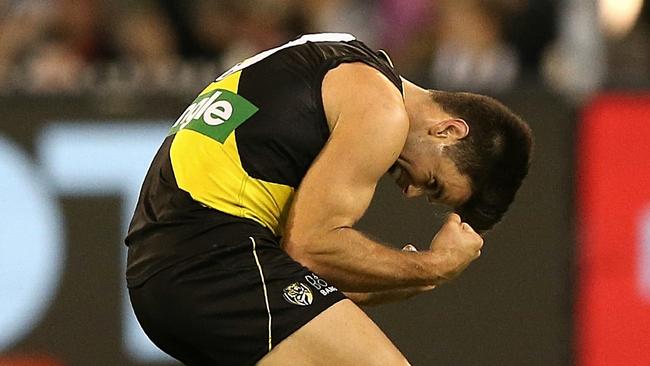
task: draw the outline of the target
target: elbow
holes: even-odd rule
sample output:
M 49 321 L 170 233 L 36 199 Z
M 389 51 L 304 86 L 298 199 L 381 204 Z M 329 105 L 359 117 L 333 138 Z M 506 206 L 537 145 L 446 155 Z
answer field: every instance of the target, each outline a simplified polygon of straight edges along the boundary
M 318 271 L 322 266 L 319 264 L 323 261 L 322 251 L 318 249 L 319 245 L 315 239 L 303 236 L 294 235 L 290 235 L 285 238 L 282 244 L 284 250 L 292 259 L 313 271 L 318 273 Z
M 300 262 L 300 259 L 306 255 L 304 248 L 299 241 L 295 240 L 296 239 L 292 237 L 288 237 L 283 240 L 282 245 L 283 250 L 293 259 Z

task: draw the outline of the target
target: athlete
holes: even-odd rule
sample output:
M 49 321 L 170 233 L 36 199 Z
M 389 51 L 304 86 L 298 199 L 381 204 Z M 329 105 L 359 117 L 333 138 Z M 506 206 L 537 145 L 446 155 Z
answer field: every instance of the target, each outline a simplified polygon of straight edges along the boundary
M 479 254 L 484 241 L 479 234 L 491 228 L 505 213 L 528 170 L 532 134 L 524 122 L 496 100 L 480 95 L 426 90 L 400 77 L 385 53 L 373 51 L 350 34 L 307 35 L 239 63 L 209 84 L 173 124 L 146 176 L 126 240 L 128 247 L 127 281 L 133 308 L 144 331 L 159 348 L 188 365 L 408 365 L 408 361 L 358 306 L 397 300 L 427 291 L 458 276 Z M 425 251 L 407 245 L 402 251 L 378 243 L 354 228 L 371 201 L 378 179 L 389 172 L 407 197 L 425 196 L 430 201 L 454 210 Z

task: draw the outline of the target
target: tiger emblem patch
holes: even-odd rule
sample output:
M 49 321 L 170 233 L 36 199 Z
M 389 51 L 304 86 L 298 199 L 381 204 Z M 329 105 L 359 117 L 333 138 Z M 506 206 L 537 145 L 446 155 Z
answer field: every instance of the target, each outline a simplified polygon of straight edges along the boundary
M 290 303 L 301 306 L 307 306 L 312 304 L 313 300 L 313 294 L 309 287 L 304 284 L 299 282 L 295 282 L 284 288 L 283 293 L 284 299 Z

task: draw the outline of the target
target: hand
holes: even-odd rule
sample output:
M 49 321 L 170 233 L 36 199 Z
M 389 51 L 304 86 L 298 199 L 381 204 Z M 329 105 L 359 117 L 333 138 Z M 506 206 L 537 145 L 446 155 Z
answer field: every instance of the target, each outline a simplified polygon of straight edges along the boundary
M 438 276 L 445 280 L 450 280 L 456 277 L 474 260 L 480 256 L 480 251 L 483 244 L 483 238 L 473 230 L 469 224 L 462 222 L 458 214 L 452 213 L 433 239 L 430 246 L 431 254 L 435 257 L 438 268 Z

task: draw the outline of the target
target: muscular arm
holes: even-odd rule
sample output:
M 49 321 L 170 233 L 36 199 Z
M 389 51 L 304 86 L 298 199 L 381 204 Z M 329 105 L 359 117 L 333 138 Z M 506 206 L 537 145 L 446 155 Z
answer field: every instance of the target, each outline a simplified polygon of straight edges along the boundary
M 394 302 L 405 300 L 414 296 L 434 289 L 434 285 L 429 286 L 411 287 L 382 291 L 370 292 L 346 292 L 345 295 L 356 304 L 362 306 L 371 306 Z
M 334 128 L 327 144 L 304 178 L 297 192 L 289 216 L 283 246 L 292 257 L 337 285 L 343 291 L 366 292 L 435 285 L 440 279 L 437 264 L 440 259 L 429 251 L 419 252 L 403 252 L 383 245 L 368 238 L 352 227 L 365 212 L 373 196 L 377 182 L 399 156 L 408 132 L 409 122 L 399 91 L 379 72 L 363 64 L 344 64 L 326 74 L 322 87 L 323 101 L 328 122 Z
M 428 286 L 408 287 L 383 291 L 369 292 L 346 292 L 345 295 L 359 306 L 372 306 L 392 302 L 401 301 L 412 297 L 421 293 L 433 290 L 437 286 L 433 285 Z M 401 251 L 418 251 L 415 247 L 408 243 Z

